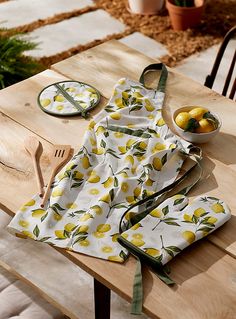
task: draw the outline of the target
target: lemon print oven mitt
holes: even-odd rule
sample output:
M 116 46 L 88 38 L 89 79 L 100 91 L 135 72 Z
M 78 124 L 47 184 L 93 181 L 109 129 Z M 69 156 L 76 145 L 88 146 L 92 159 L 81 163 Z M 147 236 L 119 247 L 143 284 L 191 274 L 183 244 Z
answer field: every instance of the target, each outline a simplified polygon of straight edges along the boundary
M 138 257 L 140 261 L 150 266 L 156 273 L 161 280 L 168 284 L 174 283 L 165 272 L 163 266 L 179 253 L 185 248 L 194 242 L 206 236 L 225 223 L 231 216 L 229 207 L 221 200 L 214 197 L 206 196 L 201 196 L 197 198 L 190 204 L 189 199 L 184 195 L 179 194 L 165 200 L 161 204 L 128 230 L 122 233 L 118 239 L 119 243 L 130 251 L 134 256 Z M 137 305 L 137 300 L 140 296 L 141 283 L 136 281 L 136 291 L 134 288 L 133 313 L 137 313 L 135 306 L 141 309 L 142 304 Z M 141 275 L 141 271 L 139 268 L 139 275 Z

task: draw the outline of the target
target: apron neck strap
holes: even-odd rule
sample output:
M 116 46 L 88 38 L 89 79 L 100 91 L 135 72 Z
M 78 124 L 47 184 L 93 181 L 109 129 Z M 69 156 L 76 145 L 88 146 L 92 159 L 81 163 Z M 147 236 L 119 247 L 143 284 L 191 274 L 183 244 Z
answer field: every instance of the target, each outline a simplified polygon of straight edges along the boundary
M 156 64 L 151 64 L 146 67 L 143 71 L 140 77 L 139 82 L 143 84 L 145 87 L 145 74 L 151 71 L 161 70 L 161 73 L 159 81 L 157 88 L 157 91 L 163 92 L 163 93 L 165 92 L 165 88 L 168 75 L 168 72 L 166 66 L 162 63 L 154 63 Z

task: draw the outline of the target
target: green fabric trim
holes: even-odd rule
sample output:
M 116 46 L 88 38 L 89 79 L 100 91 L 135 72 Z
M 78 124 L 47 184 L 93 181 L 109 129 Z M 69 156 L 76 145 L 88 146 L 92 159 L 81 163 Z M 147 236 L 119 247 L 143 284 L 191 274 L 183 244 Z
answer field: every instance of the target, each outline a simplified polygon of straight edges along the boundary
M 139 315 L 142 313 L 143 295 L 142 275 L 142 266 L 140 261 L 138 257 L 135 258 L 137 258 L 136 269 L 133 284 L 133 294 L 131 306 L 131 314 L 138 315 Z
M 163 92 L 164 93 L 165 91 L 166 83 L 168 75 L 168 71 L 166 67 L 163 63 L 155 63 L 157 64 L 152 64 L 146 67 L 143 71 L 140 77 L 139 81 L 145 86 L 145 81 L 144 77 L 147 72 L 157 70 L 161 70 L 161 73 L 159 81 L 157 88 L 157 91 Z

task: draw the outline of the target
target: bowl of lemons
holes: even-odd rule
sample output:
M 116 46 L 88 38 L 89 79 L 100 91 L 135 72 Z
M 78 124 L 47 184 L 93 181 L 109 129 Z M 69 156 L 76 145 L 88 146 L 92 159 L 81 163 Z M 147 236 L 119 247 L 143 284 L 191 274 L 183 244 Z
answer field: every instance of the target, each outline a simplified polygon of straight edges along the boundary
M 212 138 L 216 136 L 220 129 L 221 125 L 221 121 L 219 117 L 214 113 L 210 112 L 207 108 L 199 106 L 186 106 L 180 108 L 173 113 L 173 122 L 175 129 L 179 136 L 188 141 L 192 143 L 205 143 L 212 139 Z

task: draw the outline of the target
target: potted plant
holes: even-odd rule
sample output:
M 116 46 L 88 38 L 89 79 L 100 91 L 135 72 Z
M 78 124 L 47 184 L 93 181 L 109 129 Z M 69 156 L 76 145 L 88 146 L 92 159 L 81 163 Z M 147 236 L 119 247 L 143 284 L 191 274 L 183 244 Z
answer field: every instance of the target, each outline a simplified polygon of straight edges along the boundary
M 173 29 L 177 31 L 181 30 L 185 30 L 189 28 L 193 27 L 199 24 L 201 20 L 202 15 L 204 8 L 204 0 L 166 0 L 166 6 L 169 13 L 170 18 Z
M 128 10 L 132 13 L 147 15 L 150 14 L 155 14 L 159 12 L 163 7 L 164 3 L 164 0 L 128 0 Z

